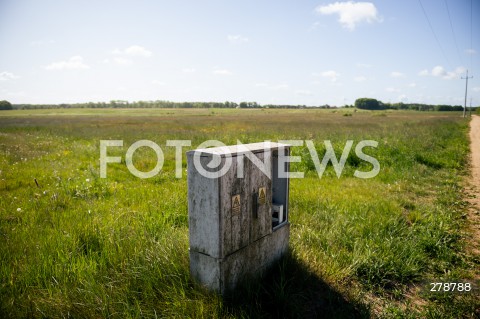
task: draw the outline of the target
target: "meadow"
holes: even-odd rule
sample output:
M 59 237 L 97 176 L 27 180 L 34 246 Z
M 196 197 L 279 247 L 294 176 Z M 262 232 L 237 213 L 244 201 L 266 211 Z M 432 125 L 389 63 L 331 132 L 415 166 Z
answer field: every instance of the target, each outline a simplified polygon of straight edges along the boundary
M 466 195 L 463 190 L 468 173 L 468 121 L 455 112 L 319 110 L 219 109 L 54 109 L 1 111 L 0 119 L 0 318 L 7 318 L 330 318 L 473 318 L 480 315 L 480 302 L 477 278 L 480 259 L 467 251 L 465 238 L 469 238 Z M 371 166 L 351 153 L 341 177 L 337 177 L 331 165 L 319 179 L 306 146 L 295 147 L 292 154 L 302 156 L 302 162 L 292 164 L 292 171 L 305 171 L 305 178 L 290 180 L 290 253 L 259 280 L 244 282 L 233 295 L 223 299 L 196 284 L 189 275 L 187 189 L 185 172 L 180 180 L 175 177 L 175 149 L 166 145 L 166 140 L 192 140 L 191 150 L 204 141 L 215 139 L 228 144 L 285 140 L 313 140 L 321 159 L 325 151 L 323 140 L 332 140 L 338 158 L 347 140 L 376 140 L 379 146 L 363 150 L 378 160 L 381 166 L 380 173 L 370 180 L 353 177 L 354 170 L 369 171 Z M 165 164 L 158 175 L 149 179 L 140 179 L 132 175 L 125 166 L 125 152 L 132 143 L 142 139 L 151 140 L 161 146 L 165 155 Z M 122 156 L 122 163 L 108 165 L 108 178 L 100 178 L 99 159 L 100 140 L 124 139 L 124 146 L 109 149 L 109 156 Z M 430 292 L 430 282 L 469 282 L 473 288 L 470 292 Z M 135 153 L 134 164 L 139 170 L 150 171 L 158 159 L 152 149 L 142 148 Z

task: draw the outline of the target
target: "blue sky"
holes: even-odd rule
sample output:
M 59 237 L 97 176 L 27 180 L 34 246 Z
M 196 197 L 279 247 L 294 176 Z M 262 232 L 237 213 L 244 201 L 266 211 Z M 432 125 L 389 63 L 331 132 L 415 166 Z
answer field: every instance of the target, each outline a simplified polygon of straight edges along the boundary
M 262 104 L 350 105 L 359 97 L 372 97 L 387 102 L 417 102 L 433 104 L 463 104 L 465 81 L 460 79 L 467 69 L 475 77 L 469 80 L 469 103 L 480 105 L 480 0 L 424 0 L 347 2 L 298 0 L 255 1 L 185 0 L 181 1 L 107 0 L 102 1 L 48 0 L 0 0 L 0 98 L 16 103 L 66 103 L 115 100 L 232 101 L 255 101 Z

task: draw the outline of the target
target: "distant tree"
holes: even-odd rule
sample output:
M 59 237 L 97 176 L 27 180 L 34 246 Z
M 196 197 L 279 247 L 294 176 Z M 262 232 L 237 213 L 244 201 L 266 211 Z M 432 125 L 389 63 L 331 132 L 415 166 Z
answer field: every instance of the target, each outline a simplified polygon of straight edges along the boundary
M 5 100 L 1 100 L 3 101 L 0 101 L 0 110 L 12 110 L 13 108 L 11 103 Z
M 378 101 L 378 108 L 383 110 L 384 109 L 389 109 L 391 108 L 391 104 L 389 103 L 383 103 L 382 101 Z
M 225 102 L 225 107 L 230 108 L 237 108 L 238 106 L 238 104 L 234 102 Z
M 463 111 L 463 106 L 457 105 L 453 106 L 449 105 L 436 105 L 435 108 L 436 111 Z
M 382 103 L 375 99 L 371 98 L 360 98 L 355 101 L 355 107 L 359 109 L 374 110 L 379 110 L 384 109 L 383 103 Z

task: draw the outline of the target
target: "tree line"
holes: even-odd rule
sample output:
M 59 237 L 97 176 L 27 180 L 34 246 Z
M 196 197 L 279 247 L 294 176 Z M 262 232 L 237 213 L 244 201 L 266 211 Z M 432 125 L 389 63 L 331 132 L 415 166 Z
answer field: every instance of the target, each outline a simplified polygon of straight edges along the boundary
M 403 110 L 431 111 L 463 111 L 463 106 L 459 105 L 436 105 L 416 103 L 401 103 L 403 102 L 395 103 L 385 103 L 381 101 L 371 98 L 360 98 L 356 100 L 354 105 L 349 107 L 354 107 L 359 109 L 372 110 L 384 110 L 388 109 Z
M 136 101 L 132 102 L 121 100 L 113 100 L 109 102 L 95 102 L 63 104 L 17 104 L 13 105 L 13 109 L 28 109 L 71 108 L 232 108 L 230 109 L 239 108 L 268 108 L 291 109 L 297 109 L 306 108 L 306 105 L 287 105 L 273 104 L 261 105 L 256 102 L 242 102 L 238 103 L 229 101 L 223 102 L 175 102 L 162 100 L 148 101 Z M 325 105 L 315 107 L 328 108 L 331 106 Z
M 0 103 L 0 110 L 12 110 L 13 108 L 12 104 L 9 102 L 5 100 L 1 100 Z
M 268 104 L 262 105 L 256 102 L 242 102 L 238 103 L 229 101 L 223 102 L 175 102 L 162 100 L 148 101 L 139 101 L 131 102 L 123 100 L 113 100 L 109 102 L 66 103 L 58 104 L 13 104 L 4 100 L 0 102 L 0 110 L 23 109 L 42 109 L 95 108 L 226 108 L 257 109 L 261 108 L 276 109 L 293 109 L 316 108 L 338 108 L 335 106 L 331 106 L 327 104 L 314 106 L 283 104 Z M 367 110 L 384 110 L 388 109 L 401 110 L 434 111 L 463 111 L 463 106 L 459 105 L 436 105 L 416 103 L 387 103 L 371 98 L 358 98 L 353 105 L 344 105 L 343 108 L 355 108 Z

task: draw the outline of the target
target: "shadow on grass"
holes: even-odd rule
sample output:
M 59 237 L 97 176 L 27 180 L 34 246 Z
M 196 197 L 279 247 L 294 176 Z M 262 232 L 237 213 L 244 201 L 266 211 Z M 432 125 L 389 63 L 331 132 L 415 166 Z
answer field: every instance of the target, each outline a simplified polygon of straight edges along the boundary
M 255 280 L 245 280 L 236 290 L 225 297 L 226 312 L 240 317 L 253 318 L 370 318 L 370 311 L 365 305 L 346 300 L 344 296 L 326 283 L 290 254 L 289 254 L 269 269 L 262 277 Z

